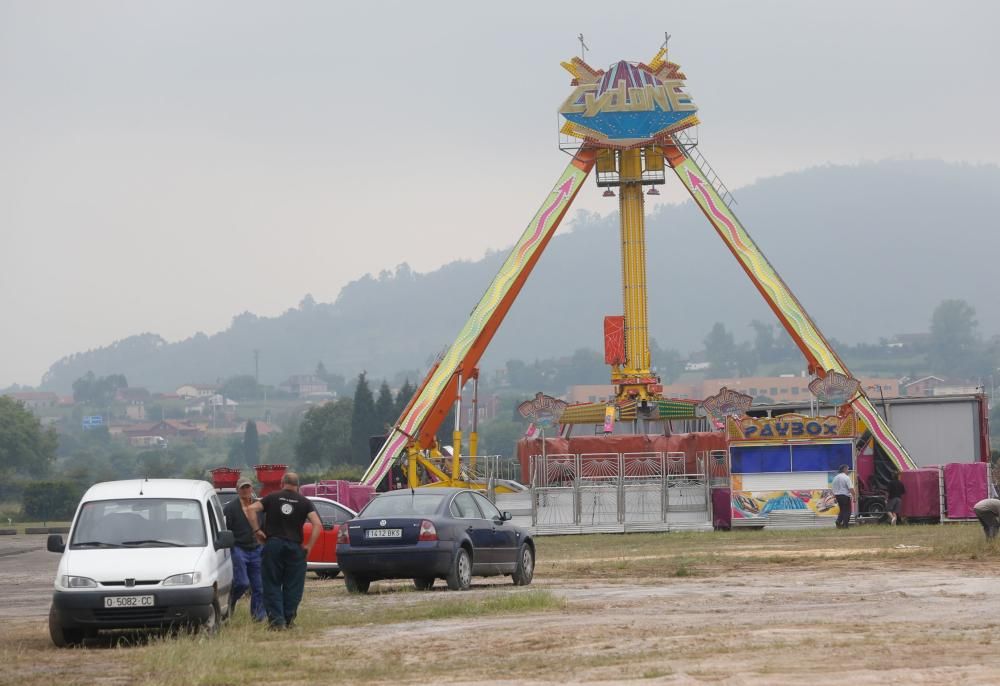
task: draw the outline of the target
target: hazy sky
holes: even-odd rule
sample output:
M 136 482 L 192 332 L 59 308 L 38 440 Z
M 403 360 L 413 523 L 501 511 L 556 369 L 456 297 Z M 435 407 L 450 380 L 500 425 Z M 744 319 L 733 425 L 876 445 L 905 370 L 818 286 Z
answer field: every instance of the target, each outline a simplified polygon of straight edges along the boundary
M 619 59 L 648 61 L 670 31 L 670 55 L 688 75 L 688 89 L 699 107 L 701 148 L 731 188 L 813 165 L 909 157 L 1000 163 L 998 78 L 1000 2 L 637 2 L 628 6 L 606 2 L 366 2 L 56 2 L 0 0 L 0 388 L 14 382 L 33 384 L 56 358 L 148 330 L 173 340 L 224 329 L 239 311 L 276 315 L 309 294 L 331 301 L 348 280 L 406 262 L 420 272 L 513 243 L 567 162 L 556 146 L 557 108 L 569 91 L 569 78 L 558 62 L 579 53 L 578 32 L 587 38 L 589 63 L 602 68 Z M 577 206 L 604 212 L 613 210 L 591 182 Z M 660 202 L 679 199 L 676 186 Z

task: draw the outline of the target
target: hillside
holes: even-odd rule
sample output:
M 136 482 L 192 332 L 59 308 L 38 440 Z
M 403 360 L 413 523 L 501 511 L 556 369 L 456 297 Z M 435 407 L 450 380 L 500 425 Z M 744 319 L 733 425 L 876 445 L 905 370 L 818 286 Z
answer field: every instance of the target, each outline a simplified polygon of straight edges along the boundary
M 847 342 L 870 341 L 895 333 L 926 330 L 932 309 L 944 298 L 962 298 L 976 308 L 982 333 L 1000 333 L 1000 304 L 991 291 L 993 260 L 999 249 L 1000 168 L 927 161 L 889 161 L 855 166 L 825 166 L 764 180 L 737 191 L 736 213 L 828 337 Z M 209 381 L 253 370 L 253 349 L 260 349 L 262 383 L 277 383 L 291 374 L 311 371 L 321 359 L 329 370 L 351 376 L 365 368 L 374 377 L 423 368 L 453 338 L 506 255 L 495 252 L 475 261 L 458 261 L 419 275 L 406 268 L 348 283 L 333 303 L 314 303 L 310 297 L 278 317 L 264 318 L 247 313 L 236 316 L 228 329 L 210 337 L 202 334 L 171 344 L 152 334 L 137 335 L 103 348 L 69 356 L 53 364 L 43 380 L 44 388 L 65 392 L 85 372 L 126 374 L 131 384 L 165 390 L 186 381 Z M 579 347 L 601 348 L 602 316 L 620 312 L 617 213 L 604 217 L 580 214 L 554 238 L 483 361 L 483 370 L 499 367 L 509 358 L 531 359 L 566 354 Z M 695 351 L 714 322 L 722 321 L 740 338 L 750 338 L 749 321 L 775 319 L 695 206 L 691 202 L 658 207 L 647 220 L 651 333 L 661 346 Z M 523 227 L 511 227 L 511 243 Z M 525 207 L 526 221 L 535 208 Z

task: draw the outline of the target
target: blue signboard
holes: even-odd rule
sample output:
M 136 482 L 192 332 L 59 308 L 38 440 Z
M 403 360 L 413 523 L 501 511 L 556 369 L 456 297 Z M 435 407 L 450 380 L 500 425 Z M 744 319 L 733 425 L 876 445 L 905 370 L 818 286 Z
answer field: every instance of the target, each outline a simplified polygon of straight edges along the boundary
M 99 427 L 104 425 L 103 416 L 97 415 L 95 416 L 87 416 L 82 419 L 82 428 L 86 430 L 87 429 Z

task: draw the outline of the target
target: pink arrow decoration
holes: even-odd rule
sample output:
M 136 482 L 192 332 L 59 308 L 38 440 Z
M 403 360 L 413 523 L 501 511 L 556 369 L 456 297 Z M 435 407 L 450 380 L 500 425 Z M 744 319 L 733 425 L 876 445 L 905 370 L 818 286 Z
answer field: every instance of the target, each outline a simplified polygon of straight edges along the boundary
M 558 194 L 555 200 L 545 210 L 541 215 L 537 223 L 533 234 L 522 246 L 518 252 L 517 260 L 521 261 L 525 254 L 543 233 L 543 229 L 549 217 L 569 194 L 572 188 L 574 179 L 569 177 L 558 189 Z
M 701 193 L 712 215 L 727 227 L 732 241 L 743 250 L 748 250 L 748 246 L 743 243 L 735 226 L 731 220 L 716 206 L 712 197 L 705 187 L 706 182 L 688 169 L 687 171 L 688 179 L 695 191 Z

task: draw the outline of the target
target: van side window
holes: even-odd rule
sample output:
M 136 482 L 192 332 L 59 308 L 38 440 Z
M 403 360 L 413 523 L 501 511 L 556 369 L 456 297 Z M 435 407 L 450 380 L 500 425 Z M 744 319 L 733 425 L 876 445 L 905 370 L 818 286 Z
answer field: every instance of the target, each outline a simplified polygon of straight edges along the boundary
M 209 501 L 210 505 L 209 509 L 210 513 L 210 519 L 214 533 L 225 529 L 225 518 L 217 495 L 213 494 Z
M 211 501 L 208 504 L 208 516 L 210 525 L 210 529 L 213 535 L 220 531 L 219 525 L 219 521 L 216 515 L 215 508 L 213 507 Z

